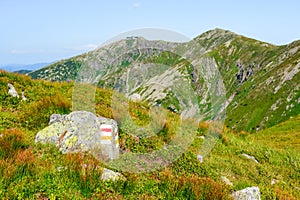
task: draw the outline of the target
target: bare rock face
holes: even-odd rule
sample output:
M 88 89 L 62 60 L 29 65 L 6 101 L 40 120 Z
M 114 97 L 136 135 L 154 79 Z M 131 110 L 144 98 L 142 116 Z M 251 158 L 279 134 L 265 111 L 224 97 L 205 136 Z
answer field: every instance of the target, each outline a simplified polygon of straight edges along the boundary
M 239 62 L 235 65 L 238 67 L 238 71 L 236 75 L 236 77 L 239 83 L 243 83 L 243 82 L 247 81 L 248 78 L 253 75 L 254 71 L 253 72 L 254 65 L 252 64 L 247 67 L 245 67 L 242 65 L 243 64 Z
M 248 187 L 246 188 L 235 192 L 230 196 L 232 196 L 234 200 L 258 200 L 262 199 L 260 197 L 260 191 L 258 187 Z
M 75 111 L 67 115 L 53 114 L 50 118 L 49 126 L 37 133 L 35 140 L 35 142 L 48 143 L 52 143 L 56 145 L 63 153 L 78 152 L 86 152 L 95 153 L 96 150 L 97 155 L 102 154 L 101 158 L 109 159 L 113 159 L 117 158 L 119 154 L 118 137 L 118 129 L 116 121 L 106 118 L 100 117 L 96 117 L 93 113 L 85 111 Z M 104 124 L 107 128 L 102 130 L 101 128 Z M 105 134 L 105 137 L 102 135 Z
M 142 100 L 141 95 L 137 93 L 135 93 L 131 95 L 130 94 L 129 99 L 132 100 L 133 102 L 137 102 Z
M 19 98 L 19 94 L 18 93 L 13 85 L 14 84 L 8 83 L 9 91 L 8 89 L 8 94 L 12 96 L 12 97 L 16 97 Z M 22 91 L 21 94 L 22 101 L 26 101 L 27 99 L 25 95 L 24 91 Z

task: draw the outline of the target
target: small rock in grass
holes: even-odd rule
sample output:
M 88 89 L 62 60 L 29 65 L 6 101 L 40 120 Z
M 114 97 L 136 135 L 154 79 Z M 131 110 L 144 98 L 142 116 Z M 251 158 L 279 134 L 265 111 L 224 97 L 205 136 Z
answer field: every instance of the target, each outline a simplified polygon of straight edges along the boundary
M 221 181 L 223 181 L 226 185 L 233 186 L 233 185 L 232 181 L 231 183 L 229 179 L 223 176 L 220 177 Z
M 204 157 L 203 156 L 198 154 L 197 157 L 197 158 L 200 162 L 201 164 L 203 161 Z
M 27 99 L 25 95 L 24 96 L 24 91 L 21 92 L 22 100 L 22 101 L 26 101 Z
M 252 186 L 254 187 L 248 187 L 246 188 L 232 193 L 231 196 L 232 196 L 234 200 L 258 200 L 262 199 L 260 197 L 260 191 L 258 187 Z
M 59 166 L 55 169 L 58 171 L 58 172 L 63 171 L 67 169 L 67 167 Z
M 271 181 L 271 185 L 273 185 L 279 182 L 279 180 L 273 179 Z
M 124 179 L 124 177 L 121 173 L 117 172 L 115 172 L 111 170 L 104 168 L 101 176 L 101 180 L 104 181 L 115 181 L 117 180 Z
M 242 156 L 246 157 L 248 159 L 252 160 L 257 163 L 259 163 L 256 159 L 256 158 L 247 154 L 243 153 Z

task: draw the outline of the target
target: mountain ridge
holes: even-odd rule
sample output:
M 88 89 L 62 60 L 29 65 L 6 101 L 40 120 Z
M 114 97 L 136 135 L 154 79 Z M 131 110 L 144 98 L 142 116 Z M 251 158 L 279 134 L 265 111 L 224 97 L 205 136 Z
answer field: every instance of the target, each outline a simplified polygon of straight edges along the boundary
M 226 91 L 226 105 L 227 115 L 225 123 L 229 127 L 238 131 L 243 130 L 254 132 L 263 128 L 272 126 L 299 113 L 299 106 L 300 98 L 299 85 L 300 75 L 299 71 L 300 55 L 300 41 L 295 41 L 289 44 L 277 46 L 240 35 L 234 33 L 230 31 L 217 28 L 206 32 L 196 37 L 189 43 L 173 43 L 161 41 L 149 41 L 141 38 L 131 39 L 125 39 L 69 59 L 63 60 L 29 74 L 34 78 L 40 78 L 53 81 L 68 81 L 75 80 L 79 73 L 83 62 L 89 59 L 99 62 L 97 71 L 99 80 L 99 87 L 114 87 L 125 82 L 129 84 L 131 89 L 125 93 L 129 96 L 136 92 L 143 98 L 156 104 L 162 105 L 176 111 L 180 111 L 185 106 L 179 98 L 168 90 L 168 83 L 164 81 L 167 77 L 172 84 L 176 82 L 172 77 L 176 74 L 185 77 L 192 82 L 198 96 L 203 96 L 199 101 L 200 108 L 208 120 L 213 117 L 209 110 L 209 94 L 205 92 L 204 77 L 195 77 L 195 70 L 192 63 L 188 64 L 169 52 L 162 52 L 157 49 L 161 47 L 179 52 L 183 52 L 182 55 L 196 55 L 201 65 L 209 63 L 216 66 L 220 72 Z M 137 62 L 145 63 L 150 61 L 156 63 L 168 64 L 173 67 L 155 71 L 141 65 L 136 65 Z M 138 72 L 148 74 L 146 79 L 137 78 Z M 159 88 L 151 83 L 150 78 L 163 85 Z M 194 50 L 190 46 L 193 42 L 198 45 L 198 49 Z M 141 49 L 134 49 L 137 43 Z M 128 73 L 132 79 L 128 83 Z M 176 68 L 172 73 L 166 71 Z M 209 62 L 205 62 L 205 57 L 209 58 Z M 201 72 L 208 71 L 203 67 Z M 107 55 L 107 51 L 114 52 Z M 122 56 L 117 55 L 122 51 Z

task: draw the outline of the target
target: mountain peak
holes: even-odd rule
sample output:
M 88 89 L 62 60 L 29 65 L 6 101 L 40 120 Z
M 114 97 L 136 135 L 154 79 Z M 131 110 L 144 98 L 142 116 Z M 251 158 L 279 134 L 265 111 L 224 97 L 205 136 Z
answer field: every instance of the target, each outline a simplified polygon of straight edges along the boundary
M 193 39 L 196 41 L 205 48 L 205 49 L 210 50 L 219 45 L 229 41 L 232 40 L 238 36 L 238 35 L 230 31 L 218 28 L 215 28 L 215 29 L 207 31 Z
M 235 37 L 238 35 L 228 30 L 223 29 L 219 28 L 215 28 L 215 29 L 207 31 L 195 38 L 202 38 L 211 39 L 219 37 L 229 37 L 227 36 Z
M 217 28 L 207 31 L 208 32 L 222 33 L 227 33 L 236 34 L 231 31 L 225 29 L 219 28 L 217 26 Z

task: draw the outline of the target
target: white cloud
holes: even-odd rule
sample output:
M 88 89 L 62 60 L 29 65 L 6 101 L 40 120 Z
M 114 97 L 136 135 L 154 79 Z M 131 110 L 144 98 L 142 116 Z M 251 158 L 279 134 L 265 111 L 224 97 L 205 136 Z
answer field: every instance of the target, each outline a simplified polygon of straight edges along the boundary
M 140 7 L 140 3 L 136 2 L 137 3 L 133 3 L 132 6 L 134 8 L 139 8 Z

